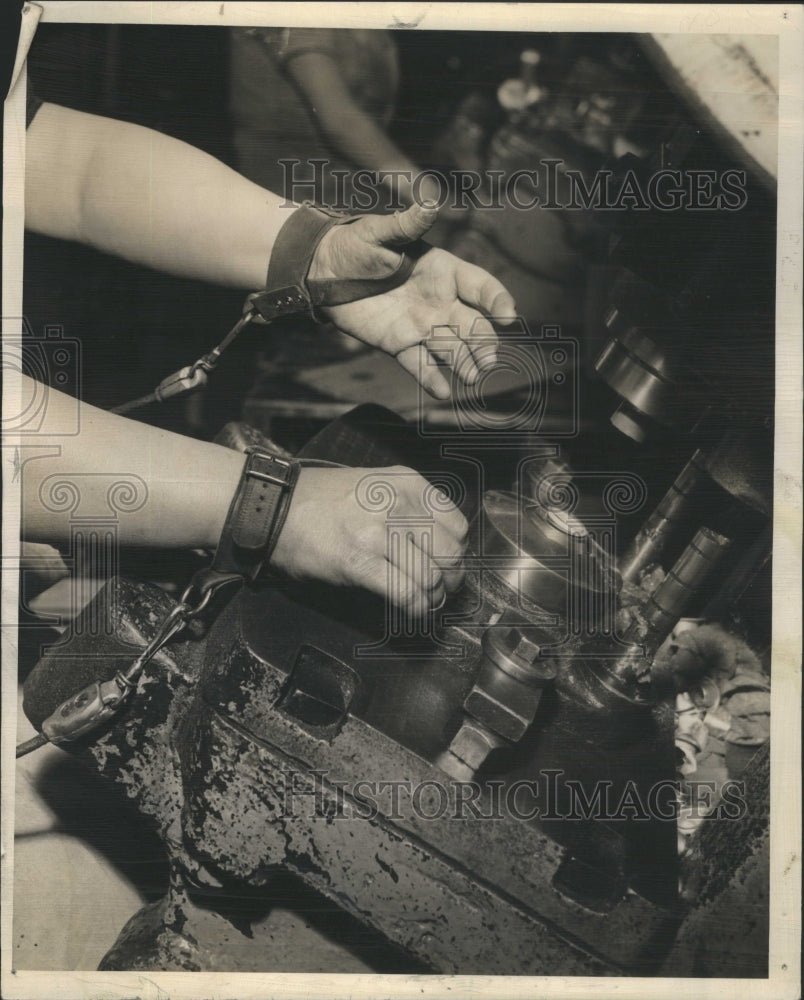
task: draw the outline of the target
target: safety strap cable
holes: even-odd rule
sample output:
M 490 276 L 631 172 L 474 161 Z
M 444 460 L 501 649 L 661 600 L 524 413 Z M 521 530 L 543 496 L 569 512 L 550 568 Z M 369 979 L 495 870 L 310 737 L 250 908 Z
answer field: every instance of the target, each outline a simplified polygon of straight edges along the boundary
M 243 315 L 217 346 L 190 365 L 177 370 L 160 382 L 153 392 L 131 400 L 111 409 L 112 414 L 124 415 L 155 402 L 163 402 L 178 395 L 205 387 L 208 380 L 208 374 L 214 370 L 222 353 L 226 350 L 242 331 L 258 314 L 247 302 L 247 307 Z

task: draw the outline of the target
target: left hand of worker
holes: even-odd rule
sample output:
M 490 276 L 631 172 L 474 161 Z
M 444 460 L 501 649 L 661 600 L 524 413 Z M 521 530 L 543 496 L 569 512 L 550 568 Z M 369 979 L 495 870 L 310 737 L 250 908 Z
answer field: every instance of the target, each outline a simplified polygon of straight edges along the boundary
M 481 370 L 496 364 L 497 335 L 488 317 L 505 326 L 515 319 L 515 303 L 503 285 L 486 271 L 433 246 L 419 255 L 408 281 L 393 290 L 345 304 L 321 310 L 343 331 L 395 357 L 433 396 L 444 399 L 450 397 L 450 388 L 435 359 L 446 364 L 469 385 L 478 379 Z M 308 277 L 313 280 L 384 277 L 397 267 L 405 246 L 421 238 L 434 223 L 439 212 L 417 205 L 391 216 L 368 215 L 349 225 L 335 227 L 327 233 L 316 251 Z

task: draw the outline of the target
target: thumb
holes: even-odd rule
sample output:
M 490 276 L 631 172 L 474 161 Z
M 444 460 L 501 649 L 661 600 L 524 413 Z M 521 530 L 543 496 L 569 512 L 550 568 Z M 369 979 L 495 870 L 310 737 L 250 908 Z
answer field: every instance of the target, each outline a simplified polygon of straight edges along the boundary
M 364 217 L 361 221 L 366 223 L 364 235 L 369 240 L 380 246 L 391 248 L 402 247 L 419 239 L 432 227 L 438 217 L 438 208 L 434 205 L 415 203 L 405 211 L 386 216 L 373 215 Z

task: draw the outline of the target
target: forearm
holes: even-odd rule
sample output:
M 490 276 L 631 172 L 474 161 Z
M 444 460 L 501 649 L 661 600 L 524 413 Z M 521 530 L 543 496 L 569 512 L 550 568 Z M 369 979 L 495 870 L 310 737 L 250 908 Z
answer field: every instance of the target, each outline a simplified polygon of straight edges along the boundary
M 149 129 L 48 104 L 41 108 L 28 131 L 26 157 L 26 226 L 34 231 L 84 243 L 134 262 L 181 276 L 254 290 L 263 286 L 271 251 L 277 234 L 290 213 L 282 198 L 257 186 L 198 149 Z
M 294 57 L 287 62 L 287 72 L 305 98 L 319 128 L 332 148 L 356 167 L 369 170 L 378 174 L 387 173 L 384 184 L 398 193 L 407 204 L 414 202 L 412 182 L 418 171 L 417 167 L 391 139 L 381 125 L 356 102 L 345 83 L 339 68 L 330 55 L 319 52 L 305 52 Z M 424 196 L 428 197 L 432 193 L 428 190 Z
M 410 206 L 416 200 L 422 201 L 438 197 L 438 190 L 433 188 L 432 181 L 425 177 L 420 183 L 415 183 L 420 170 L 414 163 L 403 154 L 382 129 L 366 116 L 362 116 L 359 122 L 351 123 L 345 118 L 337 123 L 331 122 L 332 135 L 331 140 L 343 155 L 359 167 L 377 174 L 381 182 L 405 204 Z
M 51 491 L 58 480 L 74 484 L 81 516 L 102 517 L 109 514 L 109 491 L 112 480 L 135 485 L 146 498 L 137 509 L 118 511 L 118 539 L 122 546 L 148 546 L 164 548 L 215 548 L 245 460 L 242 454 L 219 446 L 175 434 L 93 408 L 51 389 L 47 396 L 48 423 L 55 427 L 71 425 L 76 406 L 80 406 L 80 432 L 73 437 L 35 437 L 36 446 L 59 445 L 59 455 L 50 457 L 32 457 L 24 463 L 21 476 L 24 539 L 61 545 L 70 539 L 70 523 L 77 509 L 71 502 L 66 510 Z
M 329 109 L 325 115 L 319 115 L 320 126 L 335 149 L 358 167 L 381 173 L 385 171 L 403 175 L 411 180 L 417 172 L 415 164 L 405 156 L 379 125 L 356 106 L 352 109 Z M 410 188 L 409 182 L 406 189 Z

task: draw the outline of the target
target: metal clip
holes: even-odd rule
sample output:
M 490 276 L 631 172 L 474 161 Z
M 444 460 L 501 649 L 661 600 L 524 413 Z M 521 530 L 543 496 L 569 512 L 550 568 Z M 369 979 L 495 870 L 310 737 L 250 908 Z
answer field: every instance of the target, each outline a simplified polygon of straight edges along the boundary
M 42 731 L 47 740 L 57 745 L 74 742 L 97 729 L 116 715 L 135 690 L 137 680 L 145 665 L 177 634 L 185 627 L 191 607 L 181 602 L 166 617 L 156 634 L 125 672 L 118 671 L 112 679 L 103 682 L 94 681 L 62 704 L 43 722 Z
M 182 601 L 179 605 L 173 608 L 160 627 L 155 635 L 138 656 L 123 676 L 124 680 L 129 683 L 136 679 L 143 668 L 170 640 L 184 628 L 191 613 L 190 607 Z
M 118 671 L 112 679 L 103 682 L 94 681 L 60 705 L 43 723 L 41 735 L 17 747 L 17 758 L 49 742 L 58 745 L 74 742 L 92 732 L 114 717 L 136 690 L 138 679 L 144 668 L 169 642 L 206 609 L 214 595 L 225 585 L 243 581 L 243 577 L 236 574 L 223 574 L 208 568 L 196 572 L 185 590 L 180 601 L 165 618 L 155 634 L 125 672 Z
M 223 573 L 215 570 L 210 567 L 206 567 L 196 572 L 181 597 L 181 606 L 188 606 L 187 617 L 194 618 L 200 615 L 206 608 L 215 594 L 224 587 L 230 584 L 242 584 L 244 578 L 241 574 L 233 573 Z M 198 602 L 194 605 L 190 604 L 193 597 Z
M 204 387 L 207 382 L 207 373 L 203 367 L 193 364 L 176 371 L 160 382 L 154 391 L 154 397 L 160 402 L 177 395 Z

